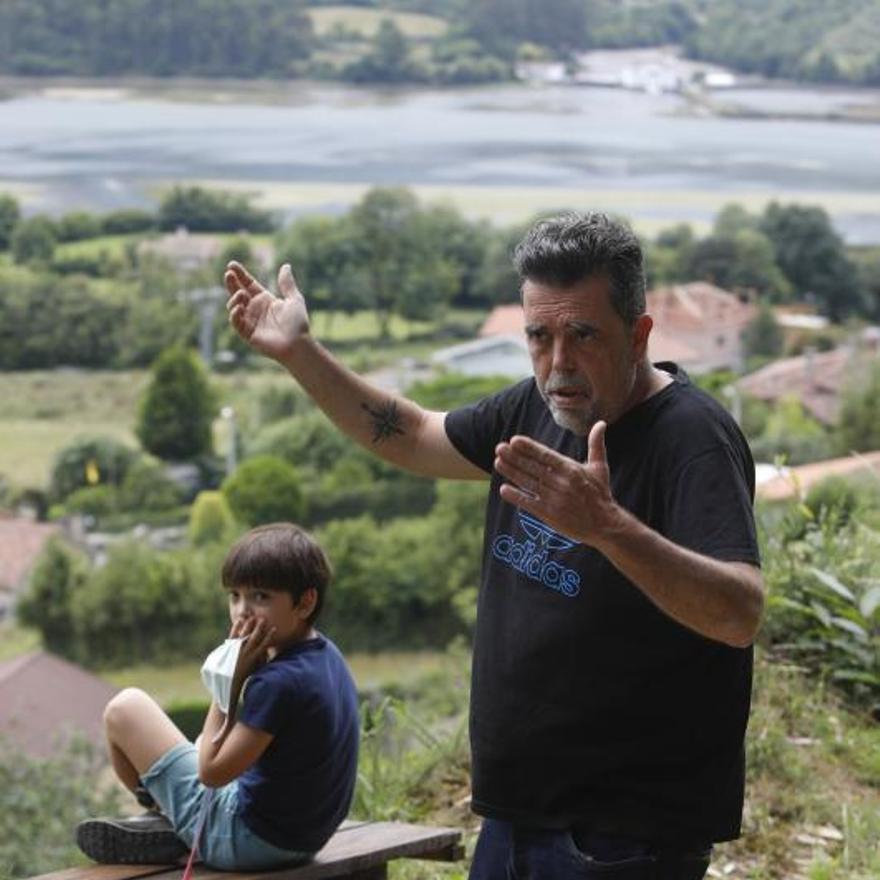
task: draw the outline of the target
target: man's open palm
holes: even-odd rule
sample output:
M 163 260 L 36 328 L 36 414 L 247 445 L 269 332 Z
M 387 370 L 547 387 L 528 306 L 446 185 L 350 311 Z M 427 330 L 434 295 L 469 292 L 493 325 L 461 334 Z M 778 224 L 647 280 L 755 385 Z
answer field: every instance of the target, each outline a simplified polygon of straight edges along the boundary
M 304 298 L 298 289 L 289 264 L 284 264 L 278 272 L 278 285 L 280 296 L 276 297 L 253 277 L 239 262 L 229 262 L 224 278 L 229 297 L 227 304 L 230 320 L 237 333 L 257 351 L 277 360 L 283 358 L 296 340 L 309 332 L 309 320 Z

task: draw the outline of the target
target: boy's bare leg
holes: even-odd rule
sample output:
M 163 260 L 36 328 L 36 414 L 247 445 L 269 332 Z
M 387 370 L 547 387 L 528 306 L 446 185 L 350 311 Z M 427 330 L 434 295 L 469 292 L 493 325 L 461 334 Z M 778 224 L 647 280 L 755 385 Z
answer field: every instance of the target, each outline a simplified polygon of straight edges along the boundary
M 136 688 L 127 688 L 115 696 L 105 708 L 103 719 L 111 762 L 118 777 L 125 786 L 133 791 L 140 785 L 140 778 L 159 758 L 173 747 L 188 740 L 148 694 Z

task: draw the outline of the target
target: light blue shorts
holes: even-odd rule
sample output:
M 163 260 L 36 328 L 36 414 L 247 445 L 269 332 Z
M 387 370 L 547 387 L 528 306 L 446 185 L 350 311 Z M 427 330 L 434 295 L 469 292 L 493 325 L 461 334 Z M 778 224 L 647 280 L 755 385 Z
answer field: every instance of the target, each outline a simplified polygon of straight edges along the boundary
M 308 860 L 313 854 L 283 850 L 261 839 L 248 828 L 238 812 L 238 783 L 234 781 L 213 791 L 199 843 L 199 857 L 211 867 L 222 870 L 263 870 Z M 143 784 L 172 823 L 176 833 L 187 845 L 192 846 L 207 795 L 211 790 L 199 781 L 197 749 L 192 743 L 186 742 L 177 745 L 160 757 L 142 778 Z

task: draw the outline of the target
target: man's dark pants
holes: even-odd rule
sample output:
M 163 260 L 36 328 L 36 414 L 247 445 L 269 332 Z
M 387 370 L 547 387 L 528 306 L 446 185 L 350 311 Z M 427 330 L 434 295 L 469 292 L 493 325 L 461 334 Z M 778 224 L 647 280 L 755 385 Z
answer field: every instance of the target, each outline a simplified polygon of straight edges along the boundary
M 711 846 L 689 848 L 685 851 L 660 849 L 641 842 L 590 834 L 573 834 L 569 831 L 523 828 L 500 820 L 486 819 L 483 823 L 468 880 L 600 880 L 701 880 L 707 871 L 711 853 Z

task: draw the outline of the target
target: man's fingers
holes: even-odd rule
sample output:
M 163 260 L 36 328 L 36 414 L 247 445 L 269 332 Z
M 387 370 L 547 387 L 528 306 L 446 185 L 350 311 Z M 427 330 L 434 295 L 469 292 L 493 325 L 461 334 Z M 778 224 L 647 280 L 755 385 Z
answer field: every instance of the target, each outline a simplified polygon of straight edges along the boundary
M 292 269 L 289 263 L 285 263 L 280 268 L 278 274 L 278 288 L 281 295 L 287 299 L 294 297 L 299 291 Z
M 236 289 L 236 290 L 227 301 L 226 306 L 228 312 L 232 313 L 233 310 L 239 306 L 246 307 L 249 301 L 249 297 L 247 293 L 240 289 Z
M 244 288 L 247 292 L 253 295 L 263 290 L 262 286 L 250 273 L 242 264 L 236 261 L 230 261 L 227 265 L 227 274 L 232 272 L 238 281 L 238 287 Z
M 594 424 L 589 434 L 587 443 L 588 451 L 587 463 L 592 464 L 607 463 L 607 456 L 605 444 L 605 437 L 607 425 L 605 421 L 600 420 Z

